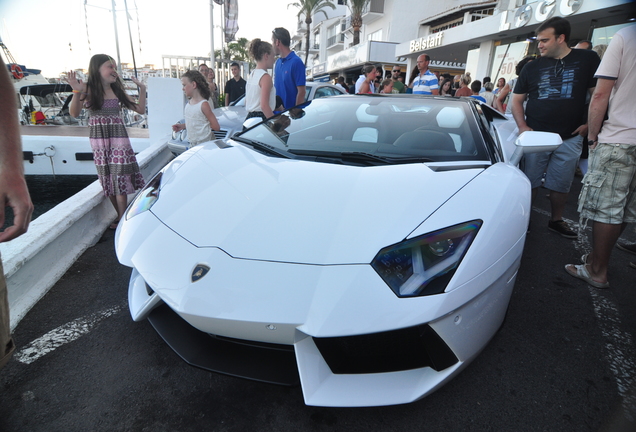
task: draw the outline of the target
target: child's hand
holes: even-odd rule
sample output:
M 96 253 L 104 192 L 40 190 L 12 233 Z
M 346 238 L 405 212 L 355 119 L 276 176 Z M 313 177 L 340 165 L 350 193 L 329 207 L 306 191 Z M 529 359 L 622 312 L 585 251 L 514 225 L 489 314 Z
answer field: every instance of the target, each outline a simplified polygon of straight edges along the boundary
M 72 88 L 74 90 L 78 92 L 85 92 L 86 86 L 87 85 L 81 81 L 83 80 L 78 79 L 76 73 L 73 71 L 69 71 L 67 75 L 67 79 L 66 80 L 68 83 Z
M 131 79 L 133 82 L 134 83 L 141 88 L 145 88 L 145 86 L 142 81 L 138 80 L 137 78 L 133 76 Z
M 176 132 L 180 131 L 184 129 L 185 129 L 185 124 L 181 123 L 177 123 L 177 124 L 172 125 L 172 130 Z

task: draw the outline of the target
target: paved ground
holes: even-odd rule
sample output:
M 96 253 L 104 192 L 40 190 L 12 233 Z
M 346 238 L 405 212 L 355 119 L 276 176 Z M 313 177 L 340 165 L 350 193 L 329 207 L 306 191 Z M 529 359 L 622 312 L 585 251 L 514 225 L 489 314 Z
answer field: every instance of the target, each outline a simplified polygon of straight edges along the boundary
M 636 256 L 615 251 L 611 271 L 612 290 L 596 290 L 564 273 L 563 265 L 577 260 L 589 245 L 584 241 L 569 241 L 547 231 L 547 200 L 542 193 L 533 215 L 525 252 L 506 323 L 480 356 L 451 382 L 427 398 L 408 405 L 375 408 L 337 409 L 304 406 L 300 388 L 286 388 L 214 374 L 188 366 L 164 344 L 147 322 L 133 323 L 127 309 L 127 284 L 130 270 L 118 264 L 113 249 L 113 231 L 106 232 L 100 243 L 88 250 L 35 308 L 21 321 L 14 335 L 19 348 L 17 354 L 0 374 L 0 432 L 145 431 L 383 431 L 625 431 L 636 431 L 636 393 L 636 357 L 635 270 L 627 266 Z M 571 220 L 578 220 L 572 198 L 566 216 Z M 630 230 L 624 238 L 636 242 L 636 234 Z

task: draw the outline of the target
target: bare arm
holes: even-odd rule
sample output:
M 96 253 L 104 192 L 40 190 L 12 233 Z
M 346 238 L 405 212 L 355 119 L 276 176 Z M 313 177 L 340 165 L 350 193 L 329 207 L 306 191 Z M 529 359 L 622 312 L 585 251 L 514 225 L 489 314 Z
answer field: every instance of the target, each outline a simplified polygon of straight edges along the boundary
M 269 104 L 270 95 L 273 87 L 272 77 L 267 73 L 260 77 L 259 84 L 261 89 L 260 102 L 260 107 L 262 111 L 266 118 L 271 118 L 274 114 Z
M 212 129 L 216 131 L 220 130 L 220 126 L 216 117 L 212 111 L 209 102 L 206 101 L 202 103 L 202 105 L 201 110 L 209 122 Z
M 14 239 L 27 231 L 31 218 L 33 207 L 23 173 L 22 148 L 17 111 L 14 103 L 2 103 L 0 107 L 0 149 L 0 226 L 4 224 L 5 218 L 5 210 L 7 206 L 13 208 L 14 218 L 14 224 L 0 233 L 0 243 Z M 3 61 L 2 71 L 0 71 L 0 98 L 4 101 L 15 101 L 15 91 L 9 77 L 6 66 Z
M 136 108 L 134 111 L 142 115 L 146 114 L 145 113 L 146 107 L 146 86 L 140 81 L 135 77 L 130 78 L 139 88 L 139 98 L 137 102 L 131 101 L 136 104 Z
M 86 93 L 87 85 L 78 79 L 74 71 L 69 71 L 67 75 L 67 81 L 73 89 L 73 95 L 69 109 L 69 112 L 72 117 L 77 117 L 80 115 L 82 108 L 82 104 L 86 98 L 87 94 Z
M 587 135 L 589 141 L 597 140 L 608 106 L 611 93 L 615 83 L 615 80 L 611 80 L 598 77 L 596 86 L 589 105 L 588 118 L 588 130 Z M 595 148 L 597 143 L 595 143 L 589 147 L 591 148 Z
M 370 91 L 370 86 L 369 82 L 365 80 L 361 85 L 359 89 L 358 94 L 368 94 Z
M 518 127 L 519 133 L 534 130 L 528 126 L 526 122 L 523 104 L 526 98 L 526 94 L 522 94 L 512 93 L 512 101 L 510 102 L 512 105 L 511 110 L 515 121 Z
M 306 86 L 302 85 L 304 86 L 297 86 L 297 90 L 298 90 L 296 101 L 296 105 L 299 105 L 305 102 L 306 88 Z
M 499 111 L 503 113 L 505 112 L 505 110 L 503 106 L 503 102 L 509 93 L 510 92 L 510 88 L 509 84 L 506 84 L 501 91 L 497 94 L 495 99 L 494 100 L 494 107 Z

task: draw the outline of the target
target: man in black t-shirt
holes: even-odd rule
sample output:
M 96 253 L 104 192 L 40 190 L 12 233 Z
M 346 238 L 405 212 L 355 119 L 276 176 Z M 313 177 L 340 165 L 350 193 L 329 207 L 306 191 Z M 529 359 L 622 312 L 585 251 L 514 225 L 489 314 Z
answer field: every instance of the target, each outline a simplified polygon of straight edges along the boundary
M 585 122 L 585 112 L 586 92 L 592 93 L 596 84 L 594 74 L 600 63 L 598 55 L 594 51 L 574 50 L 568 47 L 570 24 L 565 18 L 553 17 L 541 25 L 537 30 L 538 47 L 541 54 L 540 58 L 528 64 L 523 68 L 515 86 L 512 101 L 512 113 L 519 129 L 519 133 L 532 130 L 558 133 L 563 140 L 563 144 L 553 152 L 529 154 L 525 156 L 525 172 L 531 182 L 533 200 L 545 174 L 545 187 L 550 190 L 551 216 L 547 228 L 567 238 L 576 238 L 577 234 L 562 219 L 565 205 L 581 151 L 583 138 L 587 133 L 587 126 Z M 523 103 L 527 95 L 528 101 L 524 111 Z
M 246 82 L 240 75 L 240 68 L 239 63 L 233 62 L 230 67 L 231 72 L 234 77 L 228 80 L 225 86 L 225 106 L 229 106 L 231 102 L 235 101 L 245 94 Z

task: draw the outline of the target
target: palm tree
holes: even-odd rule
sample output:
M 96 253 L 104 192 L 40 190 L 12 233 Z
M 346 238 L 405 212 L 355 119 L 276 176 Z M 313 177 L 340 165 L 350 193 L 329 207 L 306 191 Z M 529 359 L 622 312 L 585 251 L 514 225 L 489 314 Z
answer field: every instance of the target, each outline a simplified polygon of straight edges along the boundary
M 305 21 L 307 28 L 305 58 L 305 66 L 307 66 L 310 42 L 310 34 L 312 19 L 313 15 L 321 12 L 325 15 L 325 19 L 329 18 L 327 14 L 322 8 L 329 7 L 336 10 L 336 6 L 329 0 L 299 0 L 298 2 L 290 4 L 287 6 L 293 6 L 299 9 L 299 11 L 297 15 L 299 19 L 303 14 L 305 17 Z
M 347 4 L 351 12 L 351 25 L 353 29 L 354 37 L 353 41 L 353 45 L 356 45 L 360 43 L 360 30 L 363 23 L 362 16 L 364 10 L 370 2 L 370 0 L 347 0 Z
M 249 43 L 248 39 L 244 38 L 239 38 L 237 41 L 228 43 L 224 48 L 222 54 L 220 50 L 215 50 L 215 57 L 217 58 L 230 59 L 234 61 L 241 61 L 245 62 L 249 61 Z

